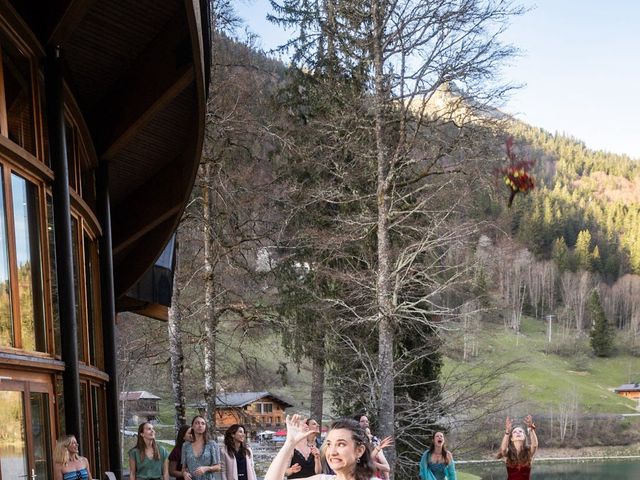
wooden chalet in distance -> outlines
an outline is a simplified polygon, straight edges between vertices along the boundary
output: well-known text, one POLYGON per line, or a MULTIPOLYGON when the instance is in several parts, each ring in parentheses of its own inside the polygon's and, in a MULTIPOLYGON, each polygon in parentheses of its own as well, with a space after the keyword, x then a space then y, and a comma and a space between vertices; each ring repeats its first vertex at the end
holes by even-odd
POLYGON ((82 454, 88 457, 94 478, 104 478, 104 471, 113 471, 118 479, 122 479, 114 328, 117 311, 133 310, 159 319, 166 315, 166 296, 137 295, 154 287, 144 278, 172 236, 192 189, 202 148, 210 61, 209 1, 201 0, 5 0, 0 5, 0 284, 0 480, 20 479, 49 480, 53 478, 52 452, 57 438, 70 433, 78 438, 82 454))
POLYGON ((614 392, 623 397, 632 399, 640 401, 640 383, 632 383, 628 384, 624 384, 614 389, 614 392))
MULTIPOLYGON (((250 433, 254 434, 259 430, 280 428, 285 426, 285 410, 293 405, 281 398, 267 391, 260 392, 239 392, 219 393, 216 398, 216 428, 221 431, 234 424, 243 424, 250 433)), ((202 413, 206 410, 203 402, 193 405, 202 413)))
POLYGON ((158 420, 159 410, 159 402, 162 398, 146 391, 131 391, 120 393, 119 398, 123 412, 121 412, 125 419, 125 424, 130 425, 138 425, 143 422, 152 422, 158 420))

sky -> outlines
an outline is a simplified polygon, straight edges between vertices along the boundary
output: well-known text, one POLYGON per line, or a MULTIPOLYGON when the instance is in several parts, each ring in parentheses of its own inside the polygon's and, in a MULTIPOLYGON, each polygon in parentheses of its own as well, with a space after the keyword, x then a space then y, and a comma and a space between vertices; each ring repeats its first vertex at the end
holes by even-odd
MULTIPOLYGON (((531 10, 514 20, 502 39, 520 49, 520 55, 509 62, 502 71, 503 80, 524 86, 512 94, 504 109, 525 122, 552 132, 563 133, 584 141, 589 148, 623 154, 640 160, 640 14, 640 0, 521 0, 520 4, 531 10)), ((235 0, 235 9, 249 30, 260 37, 258 44, 266 51, 284 43, 292 34, 269 23, 265 18, 271 7, 268 0, 235 0)))

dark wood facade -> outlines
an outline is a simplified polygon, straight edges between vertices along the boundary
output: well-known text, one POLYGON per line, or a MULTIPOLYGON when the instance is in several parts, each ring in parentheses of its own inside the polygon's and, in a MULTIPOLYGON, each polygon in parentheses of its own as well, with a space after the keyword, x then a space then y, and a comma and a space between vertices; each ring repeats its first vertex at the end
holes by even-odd
POLYGON ((7 480, 26 475, 38 479, 52 479, 52 451, 57 437, 75 433, 97 479, 110 469, 121 479, 115 361, 114 324, 116 311, 153 308, 125 295, 155 261, 175 229, 190 192, 196 174, 203 138, 208 67, 209 25, 206 0, 2 0, 0 6, 0 424, 0 480, 7 480))

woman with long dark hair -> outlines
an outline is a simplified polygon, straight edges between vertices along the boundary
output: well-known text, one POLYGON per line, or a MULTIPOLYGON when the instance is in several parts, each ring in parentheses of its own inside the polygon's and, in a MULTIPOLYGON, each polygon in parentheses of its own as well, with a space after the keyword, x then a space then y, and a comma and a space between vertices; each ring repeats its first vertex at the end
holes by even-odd
POLYGON ((181 458, 182 460, 182 448, 185 442, 191 442, 193 439, 191 428, 189 425, 182 425, 177 434, 174 447, 169 455, 169 474, 176 479, 182 479, 183 478, 181 458))
POLYGON ((296 444, 291 458, 289 467, 286 471, 285 474, 289 480, 294 479, 301 479, 310 477, 314 475, 322 473, 322 465, 320 457, 320 452, 316 444, 316 438, 319 434, 319 425, 314 419, 306 419, 304 428, 308 433, 306 437, 296 444))
POLYGON ((455 466, 451 452, 447 449, 444 434, 438 431, 433 434, 432 438, 431 445, 423 454, 420 463, 420 476, 422 480, 456 480, 455 466))
POLYGON ((156 445, 155 434, 155 429, 151 423, 146 422, 139 425, 136 446, 129 451, 129 456, 130 480, 143 479, 154 479, 169 480, 168 465, 168 453, 164 447, 156 445))
POLYGON ((183 444, 181 462, 183 466, 182 471, 184 480, 213 480, 217 477, 213 473, 221 471, 220 458, 220 451, 217 443, 210 441, 206 421, 203 417, 198 415, 193 418, 191 425, 193 436, 193 442, 183 444))
MULTIPOLYGON (((335 472, 336 480, 371 480, 374 470, 364 430, 355 420, 343 419, 333 423, 327 434, 323 448, 323 453, 330 468, 335 472)), ((264 480, 282 480, 288 466, 296 444, 307 437, 309 432, 302 418, 298 414, 291 417, 286 416, 287 434, 285 442, 267 470, 264 480)), ((329 476, 320 474, 308 478, 312 480, 324 480, 329 476)))
POLYGON ((524 420, 527 431, 522 427, 519 426, 513 427, 513 420, 507 417, 505 421, 505 431, 497 458, 504 458, 508 475, 507 480, 530 480, 532 462, 538 446, 538 441, 536 433, 536 427, 530 414, 524 420))
POLYGON ((224 436, 224 445, 221 449, 221 472, 222 480, 256 480, 256 475, 254 467, 252 452, 246 443, 246 434, 244 426, 239 424, 234 424, 227 429, 224 436))

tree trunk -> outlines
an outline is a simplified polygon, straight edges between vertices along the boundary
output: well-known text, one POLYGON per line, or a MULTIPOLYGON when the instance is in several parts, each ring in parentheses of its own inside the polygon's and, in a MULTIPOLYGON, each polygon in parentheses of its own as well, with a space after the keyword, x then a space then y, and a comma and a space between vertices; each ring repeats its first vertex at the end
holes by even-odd
POLYGON ((176 257, 171 305, 168 314, 168 327, 169 347, 171 367, 172 391, 173 395, 175 412, 175 427, 177 432, 181 426, 186 423, 185 398, 183 382, 184 376, 184 357, 182 345, 181 323, 182 319, 182 314, 180 302, 181 287, 179 276, 179 269, 180 259, 178 255, 178 232, 176 235, 176 257))
MULTIPOLYGON (((386 98, 384 82, 384 64, 382 46, 383 20, 383 8, 378 1, 373 1, 372 6, 373 32, 372 47, 374 70, 375 106, 375 133, 377 161, 377 245, 378 267, 376 283, 379 323, 378 354, 380 390, 378 418, 379 428, 378 435, 382 437, 394 434, 395 401, 394 396, 394 370, 393 353, 394 333, 391 290, 391 251, 389 225, 390 198, 389 189, 390 160, 385 147, 384 130, 384 109, 386 98)), ((385 453, 392 468, 390 478, 393 479, 395 456, 395 450, 392 444, 385 453)))
POLYGON ((210 161, 204 164, 203 201, 204 239, 204 281, 205 297, 204 320, 205 332, 204 355, 204 368, 205 372, 204 385, 204 393, 207 415, 207 420, 211 432, 215 429, 215 414, 216 392, 215 386, 216 372, 216 362, 215 358, 217 330, 217 319, 214 302, 214 275, 213 268, 214 242, 212 224, 213 220, 212 215, 212 165, 210 161))
POLYGON ((310 417, 322 424, 324 387, 325 375, 325 337, 324 332, 319 332, 319 339, 318 343, 315 347, 312 357, 312 380, 310 406, 310 417))

